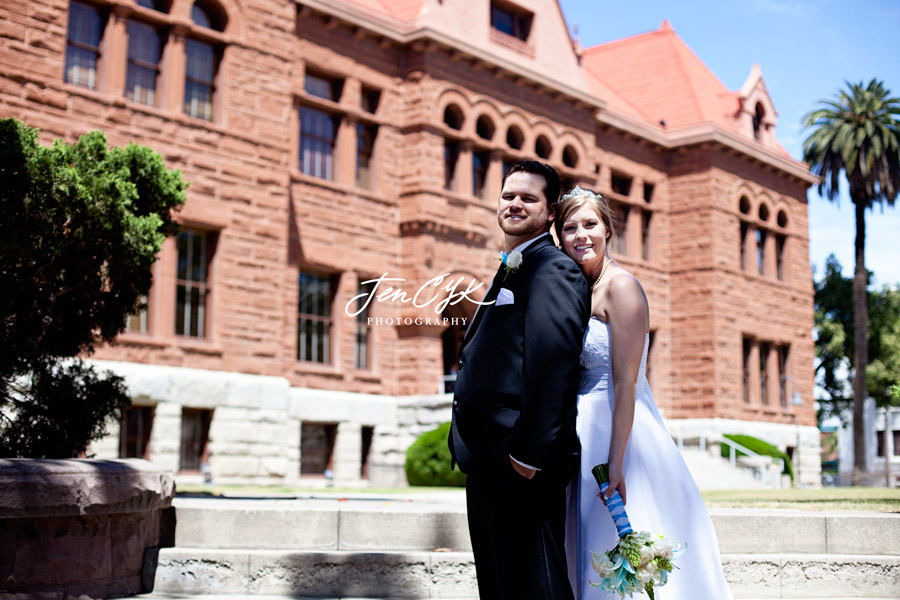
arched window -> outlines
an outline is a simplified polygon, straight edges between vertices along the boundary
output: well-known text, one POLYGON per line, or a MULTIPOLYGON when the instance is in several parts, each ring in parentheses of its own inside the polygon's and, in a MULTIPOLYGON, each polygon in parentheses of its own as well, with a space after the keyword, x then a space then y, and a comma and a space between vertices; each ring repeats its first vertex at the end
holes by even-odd
POLYGON ((198 26, 224 32, 227 24, 227 14, 216 4, 206 0, 197 0, 193 5, 191 9, 191 20, 198 26))
POLYGON ((476 122, 476 132, 479 137, 486 140, 492 140, 495 132, 495 126, 491 119, 486 115, 481 115, 476 122))
POLYGON ((552 146, 548 138, 544 135, 540 135, 537 139, 535 143, 535 153, 541 158, 545 159, 549 159, 552 151, 552 146))
POLYGON ((786 212, 782 210, 780 210, 777 215, 777 222, 778 226, 782 228, 786 228, 788 224, 788 220, 786 212))
POLYGON ((520 150, 524 143, 524 135, 519 127, 515 125, 512 125, 508 128, 506 140, 508 146, 513 149, 520 150))
POLYGON ((449 127, 456 130, 461 130, 464 122, 464 115, 461 109, 456 104, 450 104, 445 108, 443 120, 445 124, 449 127))
MULTIPOLYGON (((190 116, 209 121, 213 120, 216 91, 216 81, 223 49, 218 45, 191 35, 185 41, 185 77, 184 112, 190 116)), ((210 0, 196 0, 191 9, 191 19, 197 27, 223 32, 227 23, 227 15, 218 4, 210 0)))
POLYGON ((750 219, 751 206, 751 202, 746 196, 742 196, 739 201, 739 210, 742 216, 740 223, 740 234, 739 238, 740 246, 740 265, 742 270, 751 272, 752 268, 750 257, 752 253, 752 248, 751 244, 755 244, 755 227, 746 219, 750 219))
POLYGON ((572 168, 576 168, 578 163, 578 156, 577 152, 574 147, 570 145, 566 145, 563 151, 563 163, 568 167, 572 168))
POLYGON ((770 210, 766 204, 761 204, 759 208, 759 219, 764 222, 768 222, 770 215, 770 210))

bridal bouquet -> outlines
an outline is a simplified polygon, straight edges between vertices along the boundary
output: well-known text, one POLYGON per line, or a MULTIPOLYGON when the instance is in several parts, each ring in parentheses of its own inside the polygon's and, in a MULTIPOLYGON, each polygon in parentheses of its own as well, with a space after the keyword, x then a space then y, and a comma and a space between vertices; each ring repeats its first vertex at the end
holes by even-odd
MULTIPOLYGON (((686 545, 678 546, 664 539, 660 533, 655 536, 645 531, 637 533, 632 530, 622 499, 618 491, 614 490, 606 505, 615 523, 620 540, 612 549, 604 553, 591 552, 593 569, 602 577, 599 583, 589 582, 594 587, 599 587, 608 593, 618 593, 622 598, 644 591, 653 600, 655 588, 665 585, 669 573, 675 568, 672 561, 680 557, 686 550, 686 545)), ((601 490, 604 494, 609 486, 608 463, 595 466, 591 471, 601 490)))

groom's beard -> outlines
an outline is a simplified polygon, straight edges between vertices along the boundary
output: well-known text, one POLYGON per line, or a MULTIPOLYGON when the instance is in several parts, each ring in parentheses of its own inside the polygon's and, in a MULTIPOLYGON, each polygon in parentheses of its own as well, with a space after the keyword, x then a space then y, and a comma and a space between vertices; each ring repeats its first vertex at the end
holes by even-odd
POLYGON ((512 213, 508 211, 504 213, 498 212, 498 224, 504 234, 514 237, 524 237, 543 232, 548 229, 548 212, 545 210, 538 213, 532 213, 520 212, 512 213), (516 216, 523 217, 519 220, 509 220, 510 216, 516 216))

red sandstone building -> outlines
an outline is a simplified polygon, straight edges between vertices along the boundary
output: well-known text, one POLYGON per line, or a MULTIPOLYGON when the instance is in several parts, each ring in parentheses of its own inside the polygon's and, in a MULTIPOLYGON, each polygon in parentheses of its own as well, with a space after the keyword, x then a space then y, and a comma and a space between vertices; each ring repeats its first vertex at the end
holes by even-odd
POLYGON ((617 214, 615 258, 642 280, 650 298, 652 328, 649 375, 658 402, 674 434, 752 433, 801 456, 803 482, 818 481, 818 436, 812 404, 813 318, 806 193, 814 178, 776 142, 776 111, 757 66, 739 91, 728 91, 666 23, 652 32, 585 49, 571 39, 559 5, 547 0, 449 2, 437 0, 0 0, 0 112, 41 128, 44 142, 102 128, 114 146, 132 141, 152 147, 190 183, 181 236, 167 240, 154 268, 154 285, 144 310, 131 318, 128 331, 94 357, 127 376, 136 405, 97 454, 147 457, 189 474, 208 464, 218 480, 289 481, 330 471, 343 482, 365 480, 372 464, 398 464, 414 435, 449 417, 446 389, 465 322, 476 306, 465 301, 434 311, 448 282, 460 282, 456 292, 491 278, 500 239, 495 213, 502 172, 518 159, 542 159, 560 170, 566 185, 589 185, 611 200, 617 214), (362 307, 356 299, 380 276, 405 280, 384 283, 412 294, 441 274, 443 286, 423 288, 433 303, 420 309, 396 297, 362 307))

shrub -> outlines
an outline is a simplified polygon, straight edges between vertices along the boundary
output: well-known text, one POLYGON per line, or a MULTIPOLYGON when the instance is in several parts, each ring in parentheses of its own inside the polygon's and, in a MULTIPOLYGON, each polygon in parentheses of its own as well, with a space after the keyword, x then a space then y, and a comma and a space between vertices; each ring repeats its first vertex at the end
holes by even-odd
POLYGON ((437 428, 421 435, 407 450, 405 468, 408 483, 412 486, 450 486, 461 487, 465 485, 466 477, 458 468, 451 469, 451 456, 447 443, 451 422, 446 422, 437 428))
MULTIPOLYGON (((724 434, 723 437, 733 441, 758 454, 781 459, 784 461, 784 466, 783 473, 787 473, 794 482, 794 472, 792 462, 788 455, 773 445, 758 438, 752 436, 740 434, 724 434)), ((725 444, 721 444, 721 456, 728 457, 730 453, 730 447, 725 444)), ((736 449, 736 456, 744 456, 746 454, 736 449)))

